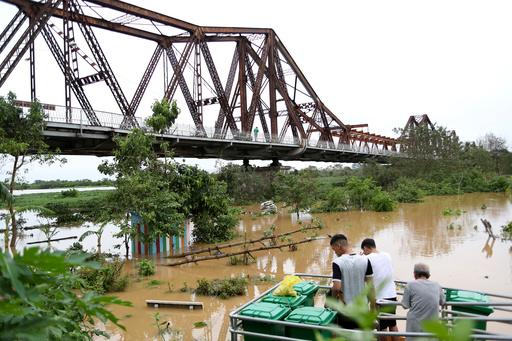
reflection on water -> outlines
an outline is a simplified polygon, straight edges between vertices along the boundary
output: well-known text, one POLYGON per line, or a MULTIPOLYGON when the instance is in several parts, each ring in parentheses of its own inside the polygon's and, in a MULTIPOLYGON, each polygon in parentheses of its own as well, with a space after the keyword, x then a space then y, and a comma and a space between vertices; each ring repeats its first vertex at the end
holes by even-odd
POLYGON ((486 241, 484 246, 482 250, 482 252, 484 252, 486 256, 486 258, 488 258, 492 257, 493 253, 493 249, 496 238, 491 236, 489 236, 486 241), (489 245, 489 241, 491 241, 491 242, 489 245))
MULTIPOLYGON (((87 223, 76 226, 57 227, 51 237, 52 239, 67 238, 75 237, 76 238, 63 240, 51 243, 51 248, 57 250, 65 250, 78 240, 82 234, 89 230, 96 230, 100 227, 90 223, 87 223)), ((107 224, 101 237, 102 248, 102 252, 117 254, 119 253, 124 254, 125 253, 115 246, 123 244, 123 239, 114 237, 115 234, 119 232, 119 227, 113 224, 107 224)), ((47 243, 31 245, 27 243, 31 243, 48 240, 47 234, 43 231, 39 229, 23 230, 16 244, 16 250, 22 250, 23 248, 32 246, 47 247, 47 243)), ((52 223, 53 220, 40 218, 35 212, 28 212, 24 212, 20 215, 25 221, 23 226, 28 227, 52 223)), ((97 244, 97 238, 94 236, 89 236, 81 242, 85 250, 96 250, 97 244)), ((0 229, 5 229, 5 220, 0 220, 0 229)), ((3 233, 0 236, 0 245, 3 245, 4 238, 3 233)), ((6 213, 6 211, 0 211, 0 213, 6 213)))
MULTIPOLYGON (((314 215, 322 220, 326 226, 318 235, 345 233, 358 251, 361 240, 367 237, 374 237, 378 248, 389 253, 393 259, 396 279, 411 280, 413 264, 421 261, 430 264, 433 279, 448 287, 457 287, 506 294, 510 294, 512 286, 512 249, 511 242, 489 239, 479 219, 485 218, 493 224, 495 233, 499 232, 499 227, 512 219, 512 203, 508 197, 502 194, 487 193, 456 196, 427 198, 424 203, 399 205, 396 211, 380 213, 356 211, 314 215), (460 216, 445 216, 441 213, 448 208, 462 211, 460 216), (488 208, 484 210, 480 209, 484 203, 488 208)), ((114 311, 128 328, 127 333, 120 333, 124 340, 156 340, 156 328, 154 324, 154 313, 159 312, 163 319, 170 321, 172 326, 183 333, 183 340, 224 340, 228 338, 228 315, 231 310, 270 287, 271 283, 255 284, 252 279, 261 275, 275 275, 279 280, 285 273, 304 272, 330 274, 333 255, 327 238, 298 246, 298 251, 292 252, 287 249, 255 252, 256 262, 246 266, 229 266, 226 259, 188 264, 177 267, 158 266, 157 274, 150 278, 162 281, 160 286, 148 286, 148 279, 138 280, 135 275, 134 262, 127 263, 127 270, 134 277, 126 292, 117 294, 120 298, 132 301, 135 308, 115 307, 114 311), (178 290, 184 286, 195 287, 198 279, 224 278, 248 274, 250 282, 246 296, 226 300, 197 296, 178 290), (203 302, 204 310, 157 309, 145 307, 145 299, 181 300, 185 301, 194 300, 203 302), (206 327, 194 328, 195 322, 206 322, 206 327)), ((240 239, 257 238, 274 223, 277 227, 276 234, 298 229, 299 225, 292 219, 293 215, 282 209, 281 214, 256 218, 246 215, 242 217, 239 227, 240 239)), ((106 250, 111 250, 118 241, 112 239, 111 233, 105 233, 103 242, 106 250)), ((91 238, 88 248, 93 248, 96 242, 91 238)), ((305 237, 299 234, 293 238, 297 240, 305 237)), ((160 257, 156 262, 165 263, 160 257)))

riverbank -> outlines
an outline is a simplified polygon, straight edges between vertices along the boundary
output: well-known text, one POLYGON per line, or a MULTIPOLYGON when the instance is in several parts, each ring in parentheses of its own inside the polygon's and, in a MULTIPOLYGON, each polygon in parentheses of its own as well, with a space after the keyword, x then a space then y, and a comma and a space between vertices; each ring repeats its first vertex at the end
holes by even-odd
POLYGON ((16 183, 16 188, 19 190, 23 190, 56 189, 73 188, 100 187, 113 186, 115 181, 105 178, 97 181, 87 179, 75 180, 36 180, 31 183, 16 183))
POLYGON ((66 196, 61 193, 70 190, 68 189, 45 189, 44 192, 35 193, 26 191, 20 191, 15 194, 15 205, 16 209, 28 207, 44 207, 50 204, 62 204, 67 205, 73 208, 79 208, 83 206, 83 204, 92 200, 103 199, 114 189, 111 186, 104 189, 92 188, 78 188, 76 189, 78 193, 76 196, 66 196))

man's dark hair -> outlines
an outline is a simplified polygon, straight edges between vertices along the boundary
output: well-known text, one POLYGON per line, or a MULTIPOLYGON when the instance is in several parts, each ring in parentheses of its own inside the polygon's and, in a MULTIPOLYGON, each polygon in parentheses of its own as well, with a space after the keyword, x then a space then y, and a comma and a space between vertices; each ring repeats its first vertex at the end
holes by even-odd
POLYGON ((347 242, 348 241, 346 236, 342 234, 335 234, 335 235, 331 237, 330 244, 331 246, 338 243, 339 241, 343 241, 347 242))
POLYGON ((429 279, 430 275, 430 271, 429 266, 423 263, 418 263, 414 265, 414 274, 419 277, 423 277, 429 279))
POLYGON ((367 238, 363 240, 361 244, 361 249, 365 248, 363 247, 367 247, 373 249, 377 248, 376 247, 376 244, 373 238, 367 238))

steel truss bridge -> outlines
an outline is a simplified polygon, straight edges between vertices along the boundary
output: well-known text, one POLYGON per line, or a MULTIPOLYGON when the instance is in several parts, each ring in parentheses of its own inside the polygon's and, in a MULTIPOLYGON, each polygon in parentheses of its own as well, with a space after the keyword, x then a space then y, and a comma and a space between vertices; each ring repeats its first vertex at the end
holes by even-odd
MULTIPOLYGON (((112 155, 113 144, 112 137, 117 134, 126 134, 133 128, 143 126, 139 106, 154 78, 163 78, 164 87, 158 97, 168 100, 176 100, 186 108, 180 115, 177 124, 160 137, 171 142, 177 156, 234 159, 258 159, 357 162, 370 158, 383 163, 391 155, 397 155, 398 140, 368 132, 368 124, 345 124, 321 100, 275 32, 269 28, 249 28, 200 26, 120 1, 106 0, 0 0, 17 7, 18 11, 0 32, 0 89, 24 57, 29 60, 31 101, 38 99, 36 82, 35 45, 36 38, 44 41, 60 70, 64 86, 64 105, 43 105, 48 117, 45 133, 49 145, 60 148, 63 154, 88 155, 112 155), (133 94, 128 99, 96 35, 99 29, 117 32, 121 39, 127 36, 151 42, 155 51, 147 61, 133 60, 129 62, 147 65, 133 94), (95 109, 107 95, 120 108, 118 113, 105 112, 95 109), (102 83, 109 89, 100 96, 91 96, 88 89, 102 83), (163 72, 156 72, 157 66, 162 67, 163 72), (260 133, 253 133, 257 126, 260 133), (187 118, 189 125, 183 123, 187 118)), ((25 108, 29 102, 18 101, 18 105, 25 108)), ((156 97, 153 91, 149 96, 156 97)))

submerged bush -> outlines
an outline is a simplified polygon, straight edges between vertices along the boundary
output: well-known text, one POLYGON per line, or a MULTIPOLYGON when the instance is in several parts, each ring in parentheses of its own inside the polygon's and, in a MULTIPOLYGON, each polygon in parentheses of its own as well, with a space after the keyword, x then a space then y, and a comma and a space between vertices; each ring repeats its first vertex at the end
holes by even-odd
POLYGON ((117 292, 125 290, 128 284, 128 278, 126 275, 122 275, 122 270, 125 262, 118 259, 111 261, 102 261, 100 269, 86 268, 82 268, 78 270, 78 275, 84 282, 85 287, 96 292, 100 293, 117 292))
POLYGON ((72 188, 67 190, 61 191, 61 195, 64 197, 77 197, 79 195, 79 191, 74 188, 72 188))
POLYGON ((512 240, 512 221, 511 221, 507 224, 502 226, 502 238, 508 240, 512 240))
POLYGON ((235 296, 240 296, 245 295, 246 288, 248 283, 247 279, 244 277, 234 277, 236 278, 222 279, 215 279, 213 280, 201 279, 197 281, 198 286, 196 290, 195 289, 196 294, 206 296, 217 296, 223 299, 235 296))
POLYGON ((347 193, 343 188, 336 187, 331 189, 326 193, 325 200, 321 206, 320 210, 323 212, 331 212, 344 211, 348 209, 349 203, 349 197, 347 193))
POLYGON ((391 197, 387 192, 379 191, 372 196, 372 209, 375 211, 380 212, 384 212, 393 211, 395 204, 395 203, 391 197))
POLYGON ((489 186, 491 191, 496 192, 505 192, 511 185, 509 181, 506 177, 502 176, 495 176, 495 177, 491 179, 489 186))
POLYGON ((413 203, 420 202, 422 197, 423 197, 424 193, 418 185, 413 181, 406 179, 402 179, 404 180, 399 181, 395 189, 393 190, 392 195, 395 200, 401 203, 413 203))
POLYGON ((154 262, 150 260, 146 259, 142 259, 138 264, 138 274, 141 276, 150 276, 155 274, 156 272, 156 268, 154 262))

